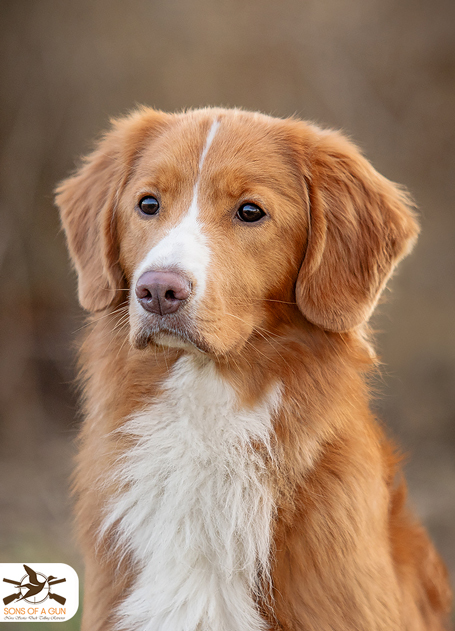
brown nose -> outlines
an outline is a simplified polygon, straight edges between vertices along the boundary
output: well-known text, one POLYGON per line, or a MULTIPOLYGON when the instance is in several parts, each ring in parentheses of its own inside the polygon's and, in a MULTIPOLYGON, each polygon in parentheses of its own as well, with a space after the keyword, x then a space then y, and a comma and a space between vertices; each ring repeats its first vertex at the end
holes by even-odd
POLYGON ((162 316, 176 312, 191 293, 191 286, 189 281, 181 274, 169 271, 149 271, 141 275, 137 282, 135 291, 138 300, 145 310, 162 316))

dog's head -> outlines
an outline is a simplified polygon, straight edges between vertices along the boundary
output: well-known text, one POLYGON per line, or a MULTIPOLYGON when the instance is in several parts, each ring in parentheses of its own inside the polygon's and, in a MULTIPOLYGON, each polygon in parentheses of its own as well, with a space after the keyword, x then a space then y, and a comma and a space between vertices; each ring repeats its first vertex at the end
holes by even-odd
POLYGON ((236 110, 206 109, 173 116, 145 108, 116 122, 76 175, 63 182, 56 193, 70 252, 78 273, 80 302, 89 312, 115 307, 129 295, 130 341, 139 348, 151 343, 192 348, 220 355, 241 349, 254 332, 268 331, 274 317, 286 318, 297 309, 307 320, 330 331, 347 331, 367 321, 395 265, 411 249, 418 231, 406 194, 396 185, 380 176, 344 136, 293 119, 283 120, 236 110))

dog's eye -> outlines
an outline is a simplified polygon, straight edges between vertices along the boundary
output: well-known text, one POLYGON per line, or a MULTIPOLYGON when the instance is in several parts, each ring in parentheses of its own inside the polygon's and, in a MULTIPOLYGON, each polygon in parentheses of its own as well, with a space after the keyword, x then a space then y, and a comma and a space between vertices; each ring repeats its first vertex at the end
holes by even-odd
POLYGON ((140 201, 138 205, 141 212, 142 213, 149 216, 157 214, 160 207, 160 205, 158 201, 155 197, 151 196, 144 196, 140 201))
POLYGON ((261 219, 266 214, 260 207, 255 204, 251 203, 246 203, 241 206, 237 211, 236 215, 241 221, 246 222, 255 222, 261 219))

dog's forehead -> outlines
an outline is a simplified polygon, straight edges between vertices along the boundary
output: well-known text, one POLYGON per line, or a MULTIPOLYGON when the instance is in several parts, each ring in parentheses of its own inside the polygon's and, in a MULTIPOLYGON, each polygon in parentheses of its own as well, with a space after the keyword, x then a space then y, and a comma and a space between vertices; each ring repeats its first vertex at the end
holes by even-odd
POLYGON ((219 190, 225 189, 234 196, 244 187, 256 184, 271 185, 275 178, 277 186, 281 181, 286 162, 289 158, 289 151, 278 119, 239 111, 228 111, 217 109, 174 116, 159 137, 152 139, 143 149, 136 167, 136 178, 141 181, 149 179, 162 192, 190 183, 194 185, 199 178, 215 180, 219 190))

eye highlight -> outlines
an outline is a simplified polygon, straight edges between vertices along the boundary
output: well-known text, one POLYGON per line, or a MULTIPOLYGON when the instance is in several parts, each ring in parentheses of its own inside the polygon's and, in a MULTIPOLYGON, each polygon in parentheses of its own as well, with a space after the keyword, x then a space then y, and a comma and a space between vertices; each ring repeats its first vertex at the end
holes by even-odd
POLYGON ((251 223, 256 222, 267 214, 257 205, 253 203, 246 203, 241 205, 236 214, 236 216, 243 222, 251 223))
POLYGON ((140 211, 143 215, 150 216, 156 215, 158 213, 160 206, 159 201, 153 196, 148 195, 143 197, 139 202, 138 207, 140 211))

